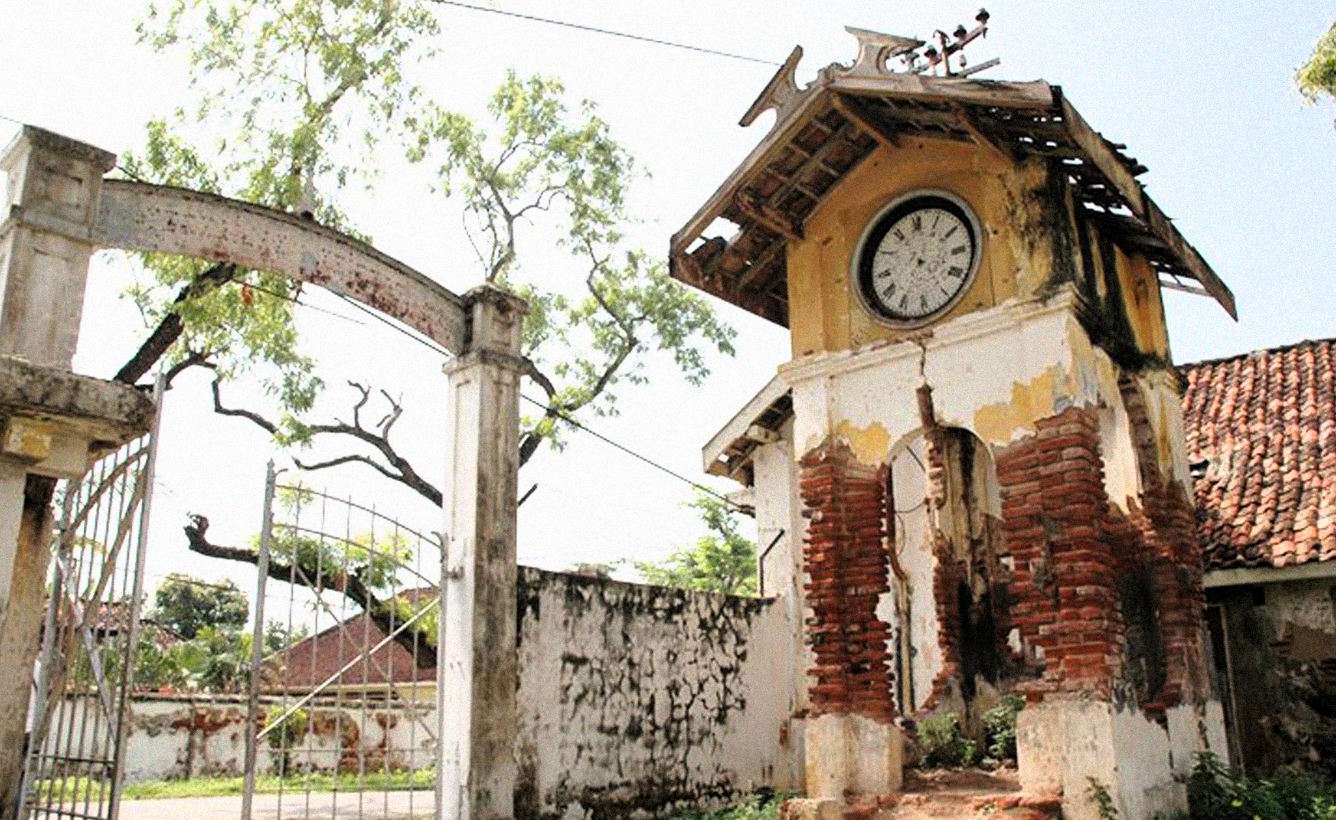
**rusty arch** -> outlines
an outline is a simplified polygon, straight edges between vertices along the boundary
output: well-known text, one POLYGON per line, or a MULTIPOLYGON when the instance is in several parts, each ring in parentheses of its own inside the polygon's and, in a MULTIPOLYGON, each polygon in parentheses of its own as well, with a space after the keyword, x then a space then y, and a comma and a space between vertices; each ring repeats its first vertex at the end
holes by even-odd
POLYGON ((209 193, 138 182, 104 179, 90 238, 96 247, 175 254, 219 261, 282 274, 326 288, 402 321, 457 356, 467 349, 466 301, 417 271, 357 239, 289 213, 209 193))

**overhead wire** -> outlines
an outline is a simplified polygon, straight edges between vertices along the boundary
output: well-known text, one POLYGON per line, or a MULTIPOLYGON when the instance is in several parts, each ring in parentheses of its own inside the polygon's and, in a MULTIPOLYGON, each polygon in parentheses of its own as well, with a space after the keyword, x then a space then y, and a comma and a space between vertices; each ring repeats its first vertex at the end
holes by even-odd
POLYGON ((655 461, 628 448, 579 422, 568 414, 541 401, 520 393, 521 398, 557 416, 567 423, 591 435, 609 445, 697 489, 724 502, 734 509, 742 509, 741 505, 724 495, 706 486, 692 480, 655 461))
POLYGON ((771 66, 779 66, 781 63, 770 60, 692 45, 646 36, 565 21, 453 0, 431 0, 439 5, 444 5, 490 13, 609 36, 621 38, 721 57, 771 66))
MULTIPOLYGON (((782 65, 775 61, 657 38, 609 29, 453 0, 431 0, 437 4, 493 14, 540 23, 719 57, 772 66, 782 65)), ((569 414, 531 397, 521 394, 521 398, 556 416, 566 423, 593 436, 608 445, 694 488, 723 502, 733 509, 742 509, 741 505, 724 495, 669 468, 592 429, 569 414)), ((376 319, 397 332, 443 356, 452 354, 435 342, 408 329, 342 294, 335 294, 347 303, 376 319)), ((283 294, 252 284, 247 284, 254 290, 360 325, 366 324, 353 318, 303 302, 296 297, 283 294)), ((145 181, 126 166, 116 165, 117 169, 139 182, 145 181)), ((22 125, 21 121, 0 114, 0 118, 22 125)))

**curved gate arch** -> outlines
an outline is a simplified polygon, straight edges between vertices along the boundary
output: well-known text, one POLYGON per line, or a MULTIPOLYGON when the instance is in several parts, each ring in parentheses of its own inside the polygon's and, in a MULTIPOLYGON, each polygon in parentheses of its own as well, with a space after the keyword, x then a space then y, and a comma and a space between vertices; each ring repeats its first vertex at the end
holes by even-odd
POLYGON ((404 322, 456 355, 464 351, 466 321, 465 300, 415 270, 359 240, 290 213, 213 194, 167 186, 122 180, 104 180, 91 238, 97 247, 177 254, 279 273, 329 289, 404 322))
MULTIPOLYGON (((522 299, 487 283, 458 296, 420 273, 359 240, 289 213, 208 193, 102 177, 116 165, 113 153, 26 125, 0 157, 0 171, 7 176, 0 225, 0 356, 26 359, 35 369, 68 374, 78 334, 89 255, 98 247, 190 256, 284 274, 352 298, 421 332, 449 352, 444 505, 448 550, 442 562, 438 706, 440 748, 437 817, 511 816, 516 775, 512 749, 515 732, 515 549, 521 323, 526 309, 522 299)), ((77 377, 110 396, 135 393, 131 387, 77 377)), ((0 752, 0 803, 8 803, 7 758, 0 752)))

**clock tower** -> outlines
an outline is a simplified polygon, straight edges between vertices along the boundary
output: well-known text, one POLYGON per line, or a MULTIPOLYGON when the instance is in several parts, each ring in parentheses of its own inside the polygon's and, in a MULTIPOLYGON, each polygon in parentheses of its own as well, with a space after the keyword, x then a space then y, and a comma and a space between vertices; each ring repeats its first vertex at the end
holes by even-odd
POLYGON ((671 241, 672 276, 790 329, 793 359, 707 450, 711 470, 754 486, 757 515, 792 537, 765 563, 766 593, 789 598, 795 632, 794 693, 809 798, 834 800, 898 790, 904 735, 923 719, 951 713, 967 734, 980 732, 981 714, 1009 696, 1024 698, 1018 724, 1020 777, 1026 791, 1060 796, 1068 818, 1098 817, 1085 795, 1092 777, 1108 789, 1122 817, 1137 820, 1184 807, 1180 783, 1198 751, 1228 754, 1201 621, 1203 598, 1180 407, 1180 382, 1170 356, 1160 289, 1183 288, 1214 298, 1233 316, 1233 295, 1136 181, 1145 168, 1086 123, 1057 87, 1044 82, 1011 83, 890 70, 924 43, 851 28, 860 46, 853 65, 829 65, 804 89, 794 82, 797 48, 744 117, 743 126, 774 109, 775 123, 737 170, 671 241), (720 218, 737 226, 730 238, 706 235, 720 218))

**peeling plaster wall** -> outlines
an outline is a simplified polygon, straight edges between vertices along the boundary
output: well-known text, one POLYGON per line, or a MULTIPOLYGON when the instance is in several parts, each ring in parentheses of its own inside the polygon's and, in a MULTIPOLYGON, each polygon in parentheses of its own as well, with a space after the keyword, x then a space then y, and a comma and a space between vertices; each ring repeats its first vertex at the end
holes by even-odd
MULTIPOLYGON (((759 558, 762 595, 776 598, 775 606, 782 608, 789 631, 786 638, 793 675, 791 683, 796 709, 806 709, 809 703, 801 672, 813 666, 814 657, 804 638, 804 623, 812 613, 805 599, 801 547, 806 528, 798 495, 797 467, 792 448, 792 421, 781 427, 779 441, 759 447, 752 453, 758 549, 764 552, 759 558)), ((795 733, 802 722, 794 722, 795 733)))
MULTIPOLYGON (((128 782, 242 774, 244 770, 246 706, 245 699, 142 695, 131 699, 131 728, 126 747, 125 772, 128 782)), ((431 726, 430 707, 399 704, 363 710, 355 706, 315 706, 307 709, 308 731, 294 743, 288 765, 299 772, 358 771, 364 763, 367 771, 424 769, 434 765, 435 759, 427 728, 431 726)), ((265 774, 274 768, 277 752, 263 739, 258 746, 258 771, 265 774)), ((72 713, 76 726, 81 720, 80 709, 99 706, 85 698, 72 713)), ((262 702, 261 708, 266 714, 272 705, 262 702)))
POLYGON ((800 454, 815 448, 832 433, 848 443, 862 464, 880 464, 888 457, 888 446, 920 428, 921 420, 913 396, 920 385, 951 388, 933 393, 938 423, 969 430, 990 446, 1002 446, 1034 432, 1034 420, 1050 417, 1069 406, 1113 403, 1119 396, 1116 371, 1108 356, 1094 347, 1073 313, 1074 295, 1064 290, 1042 302, 1014 302, 968 315, 922 334, 917 343, 875 344, 853 351, 813 354, 781 366, 782 375, 793 387, 795 450, 800 454))
POLYGON ((790 731, 790 715, 795 708, 792 631, 784 605, 772 599, 750 599, 666 589, 521 568, 519 586, 519 785, 515 802, 517 819, 657 817, 684 803, 722 801, 759 788, 800 789, 801 749, 790 731))

